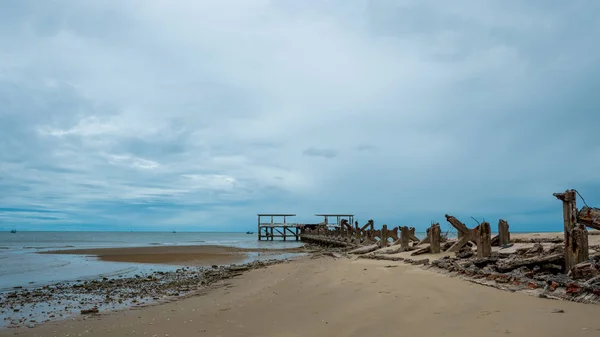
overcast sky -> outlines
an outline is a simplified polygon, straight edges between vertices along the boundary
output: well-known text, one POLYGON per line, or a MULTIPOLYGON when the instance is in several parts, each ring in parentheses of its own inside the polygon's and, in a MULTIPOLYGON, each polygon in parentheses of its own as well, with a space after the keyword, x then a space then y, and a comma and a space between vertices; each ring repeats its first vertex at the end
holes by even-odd
POLYGON ((289 212, 298 214, 297 221, 318 222, 315 213, 353 212, 361 224, 372 218, 379 225, 411 225, 423 230, 434 220, 447 227, 443 214, 453 214, 472 227, 471 216, 489 221, 495 230, 499 217, 508 220, 513 230, 561 230, 562 206, 551 194, 575 187, 591 206, 600 206, 600 21, 600 1, 524 1, 328 0, 102 1, 0 0, 0 228, 78 230, 253 230, 258 212, 289 212))

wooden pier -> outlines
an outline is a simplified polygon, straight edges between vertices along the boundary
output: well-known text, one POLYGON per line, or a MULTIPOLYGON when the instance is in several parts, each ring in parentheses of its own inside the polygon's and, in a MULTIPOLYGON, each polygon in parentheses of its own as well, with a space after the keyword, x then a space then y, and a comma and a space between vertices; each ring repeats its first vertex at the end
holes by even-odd
POLYGON ((327 226, 328 227, 341 227, 343 221, 345 220, 351 225, 353 224, 354 220, 354 215, 352 214, 315 214, 315 216, 324 217, 324 221, 320 223, 323 224, 327 226), (330 222, 328 218, 332 218, 336 219, 336 222, 330 222))
POLYGON ((291 238, 296 241, 300 241, 300 229, 303 225, 287 222, 287 218, 296 216, 296 214, 258 214, 258 240, 274 240, 274 238, 282 238, 284 242, 291 238), (265 218, 271 220, 268 222, 261 222, 265 218), (276 218, 282 219, 282 222, 276 222, 276 218))

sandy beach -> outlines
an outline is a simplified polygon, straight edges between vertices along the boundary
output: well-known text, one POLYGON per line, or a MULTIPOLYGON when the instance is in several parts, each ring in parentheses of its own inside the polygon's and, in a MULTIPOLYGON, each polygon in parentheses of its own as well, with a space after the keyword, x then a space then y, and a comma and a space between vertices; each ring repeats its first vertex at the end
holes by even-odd
POLYGON ((316 337, 341 336, 394 336, 402 334, 453 336, 596 336, 600 335, 600 306, 536 298, 518 293, 512 293, 474 284, 407 264, 355 259, 323 257, 315 259, 307 258, 250 271, 229 281, 210 291, 172 303, 45 324, 31 329, 17 329, 0 331, 0 336, 12 336, 16 333, 25 336, 207 336, 213 337, 256 336, 312 336, 316 337))
MULTIPOLYGON (((418 334, 452 336, 600 336, 600 305, 578 303, 539 297, 541 289, 539 285, 531 289, 523 284, 509 291, 483 285, 475 279, 441 269, 434 263, 449 257, 455 253, 425 254, 415 257, 433 261, 422 265, 415 261, 410 252, 383 253, 388 260, 374 260, 372 256, 339 254, 310 245, 302 248, 274 249, 255 249, 214 246, 147 247, 62 250, 42 253, 92 255, 106 261, 113 261, 187 266, 172 272, 158 272, 134 277, 65 284, 31 292, 21 289, 12 299, 4 297, 3 311, 19 308, 19 301, 73 302, 64 315, 41 324, 0 329, 0 336, 222 336, 392 336, 400 334, 418 334), (232 263, 241 259, 250 252, 260 252, 269 255, 285 253, 313 252, 309 255, 286 260, 229 267, 201 266, 232 263), (106 303, 120 303, 121 307, 101 306, 98 313, 81 315, 78 311, 94 306, 94 298, 85 299, 88 295, 106 297, 106 303), (77 300, 70 298, 73 294, 80 294, 77 300)), ((536 248, 552 249, 554 242, 561 239, 563 233, 540 233, 536 234, 514 234, 511 238, 516 243, 502 249, 504 254, 536 248)), ((590 247, 600 245, 600 235, 591 230, 589 239, 590 247)), ((380 250, 377 254, 398 248, 389 247, 380 250)), ((54 310, 51 305, 44 310, 54 310)))
POLYGON ((273 256, 278 254, 303 252, 304 248, 266 249, 229 247, 225 246, 204 245, 206 246, 162 246, 140 247, 114 248, 78 249, 70 249, 41 252, 40 254, 62 254, 95 256, 103 261, 120 262, 162 264, 166 264, 192 266, 199 266, 222 265, 235 263, 239 263, 247 259, 249 253, 256 253, 265 256, 273 256))

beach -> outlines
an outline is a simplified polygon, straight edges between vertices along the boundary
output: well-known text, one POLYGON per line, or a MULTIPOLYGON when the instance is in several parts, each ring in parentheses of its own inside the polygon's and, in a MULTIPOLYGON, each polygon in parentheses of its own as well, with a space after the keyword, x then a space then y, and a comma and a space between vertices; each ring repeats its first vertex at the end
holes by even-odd
MULTIPOLYGON (((122 274, 86 280, 67 281, 41 287, 18 288, 0 295, 2 304, 0 313, 6 320, 0 336, 290 336, 358 336, 412 334, 455 336, 595 336, 600 335, 600 305, 550 299, 539 285, 515 282, 492 284, 481 278, 469 278, 464 272, 450 272, 440 267, 439 261, 450 261, 452 253, 428 254, 412 257, 414 251, 389 253, 394 247, 380 249, 377 254, 353 255, 336 248, 324 248, 312 245, 285 248, 276 244, 261 248, 208 245, 185 245, 44 250, 35 255, 94 258, 100 264, 149 265, 158 269, 138 269, 135 275, 122 274)), ((512 234, 513 246, 502 248, 502 254, 513 254, 537 249, 552 250, 562 233, 512 234)), ((589 244, 594 247, 600 244, 599 232, 590 231, 589 244)), ((493 247, 497 255, 500 248, 493 247)))
POLYGON ((314 259, 306 258, 249 271, 196 296, 170 303, 114 313, 110 313, 42 325, 31 329, 1 331, 0 336, 13 336, 15 332, 25 336, 224 336, 311 336, 315 337, 338 336, 394 336, 408 334, 412 335, 467 336, 596 336, 600 334, 600 306, 542 299, 518 293, 512 293, 474 284, 407 264, 323 256, 314 259))

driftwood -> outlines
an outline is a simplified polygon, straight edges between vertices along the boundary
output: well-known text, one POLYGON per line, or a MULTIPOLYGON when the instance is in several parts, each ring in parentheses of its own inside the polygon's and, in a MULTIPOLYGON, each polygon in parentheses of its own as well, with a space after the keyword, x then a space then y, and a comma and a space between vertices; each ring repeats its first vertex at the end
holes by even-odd
POLYGON ((405 247, 400 246, 396 245, 397 246, 383 248, 375 251, 374 250, 374 254, 395 254, 403 252, 415 250, 417 248, 411 246, 405 247))
POLYGON ((563 261, 564 257, 560 254, 553 254, 551 255, 538 257, 534 257, 522 259, 505 260, 497 262, 497 269, 501 272, 508 272, 515 269, 525 266, 530 267, 538 265, 547 264, 559 263, 563 261))
POLYGON ((422 254, 431 253, 431 246, 427 246, 427 247, 422 248, 415 251, 416 252, 411 253, 411 256, 421 255, 422 254))
POLYGON ((372 244, 372 245, 361 247, 354 249, 348 252, 348 254, 364 254, 369 253, 376 250, 380 248, 379 244, 372 244))
POLYGON ((600 230, 600 208, 591 208, 585 205, 578 213, 577 218, 577 222, 583 224, 588 227, 600 230))

